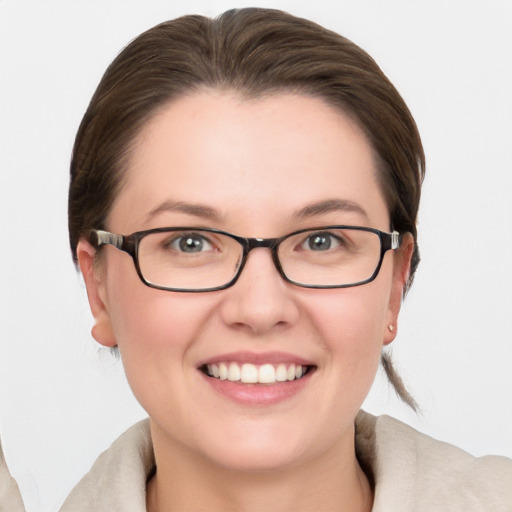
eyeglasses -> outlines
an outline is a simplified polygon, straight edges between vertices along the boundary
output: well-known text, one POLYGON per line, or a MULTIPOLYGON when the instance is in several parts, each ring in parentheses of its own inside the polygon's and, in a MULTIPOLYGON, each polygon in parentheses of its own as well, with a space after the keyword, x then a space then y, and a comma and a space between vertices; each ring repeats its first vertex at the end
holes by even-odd
POLYGON ((127 236, 114 234, 101 230, 92 230, 90 242, 97 246, 112 245, 132 257, 138 274, 143 283, 154 288, 178 292, 205 292, 225 289, 233 285, 240 276, 250 251, 256 248, 270 248, 275 266, 284 280, 297 286, 323 289, 352 287, 370 282, 377 277, 386 251, 398 248, 400 244, 400 234, 395 231, 389 233, 366 227, 334 225, 296 231, 278 238, 246 238, 216 229, 189 227, 168 227, 136 232, 127 236))

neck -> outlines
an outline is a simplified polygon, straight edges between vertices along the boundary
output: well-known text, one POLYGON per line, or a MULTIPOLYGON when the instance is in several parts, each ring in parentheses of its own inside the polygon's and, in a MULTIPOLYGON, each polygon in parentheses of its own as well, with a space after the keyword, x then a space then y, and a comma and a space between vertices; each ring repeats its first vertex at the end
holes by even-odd
POLYGON ((147 512, 198 511, 221 512, 255 512, 260 510, 307 512, 314 510, 332 511, 371 512, 373 495, 368 479, 360 467, 355 455, 353 436, 351 444, 345 443, 333 447, 329 452, 300 464, 278 470, 256 471, 227 469, 204 459, 182 446, 161 446, 159 437, 152 429, 157 470, 153 478, 148 482, 147 499, 147 512))

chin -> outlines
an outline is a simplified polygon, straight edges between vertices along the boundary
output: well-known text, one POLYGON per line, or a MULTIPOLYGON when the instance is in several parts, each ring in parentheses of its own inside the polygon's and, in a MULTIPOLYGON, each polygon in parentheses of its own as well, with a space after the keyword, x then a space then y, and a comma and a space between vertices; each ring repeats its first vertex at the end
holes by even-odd
POLYGON ((216 436, 211 430, 208 438, 208 445, 202 447, 203 454, 216 465, 232 471, 262 473, 282 470, 300 463, 307 456, 303 449, 304 446, 309 446, 314 449, 311 445, 311 439, 307 439, 306 433, 301 434, 300 429, 295 424, 291 430, 288 425, 261 425, 257 427, 241 420, 239 429, 222 429, 216 436))
POLYGON ((270 448, 262 448, 262 446, 254 447, 242 447, 233 445, 229 450, 225 451, 221 454, 211 454, 213 463, 227 471, 242 473, 272 473, 286 469, 300 464, 302 458, 299 454, 297 450, 292 450, 283 449, 277 450, 270 448))

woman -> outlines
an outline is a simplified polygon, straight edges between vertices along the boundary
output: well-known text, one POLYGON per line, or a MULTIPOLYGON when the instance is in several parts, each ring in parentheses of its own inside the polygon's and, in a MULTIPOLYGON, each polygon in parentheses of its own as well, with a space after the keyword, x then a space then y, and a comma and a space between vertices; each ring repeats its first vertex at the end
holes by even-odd
MULTIPOLYGON (((90 103, 77 135, 71 169, 69 216, 71 248, 83 274, 94 319, 93 336, 102 345, 119 348, 128 381, 150 418, 125 433, 97 462, 64 503, 62 510, 465 510, 509 510, 512 462, 498 457, 476 459, 458 449, 432 440, 389 418, 374 418, 359 411, 376 373, 383 346, 393 342, 402 297, 417 267, 416 222, 424 164, 423 149, 414 121, 399 94, 368 55, 347 40, 312 23, 276 11, 249 9, 227 12, 215 21, 193 15, 157 26, 133 41, 109 67, 90 103)), ((414 404, 386 358, 383 365, 400 395, 414 408, 414 404)))

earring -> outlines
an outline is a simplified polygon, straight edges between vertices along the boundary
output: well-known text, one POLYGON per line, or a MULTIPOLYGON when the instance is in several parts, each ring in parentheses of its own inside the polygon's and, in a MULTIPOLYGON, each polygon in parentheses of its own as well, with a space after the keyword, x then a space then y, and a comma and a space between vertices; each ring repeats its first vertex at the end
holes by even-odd
POLYGON ((388 325, 388 330, 391 332, 395 331, 394 330, 394 326, 391 324, 388 325))

